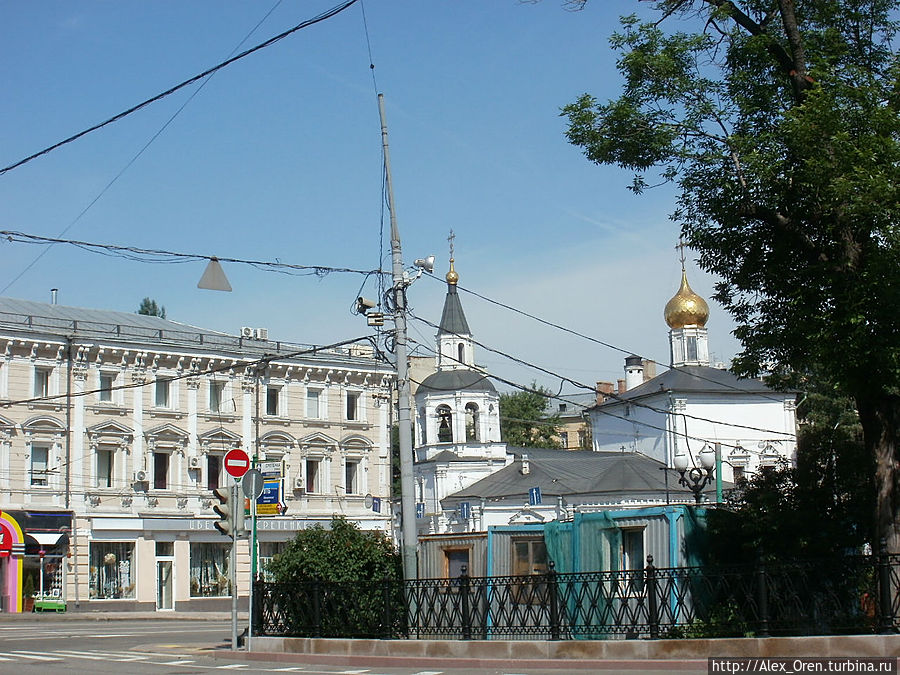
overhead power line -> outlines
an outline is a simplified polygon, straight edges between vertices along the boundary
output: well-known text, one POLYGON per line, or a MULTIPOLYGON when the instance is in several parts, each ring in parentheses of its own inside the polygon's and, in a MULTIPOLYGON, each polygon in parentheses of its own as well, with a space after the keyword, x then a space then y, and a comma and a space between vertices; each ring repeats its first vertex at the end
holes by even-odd
POLYGON ((190 85, 224 68, 229 65, 273 44, 298 31, 328 19, 340 13, 354 4, 359 0, 346 0, 346 1, 273 37, 218 64, 174 86, 169 89, 82 131, 22 159, 10 165, 0 169, 0 176, 50 152, 117 121, 190 85))
POLYGON ((261 269, 288 274, 325 276, 332 273, 350 273, 364 275, 380 274, 379 270, 363 270, 351 268, 292 264, 273 261, 252 260, 145 248, 88 242, 47 237, 14 231, 0 230, 0 236, 10 242, 44 245, 68 244, 96 254, 119 257, 143 263, 170 264, 215 260, 222 262, 245 264, 261 269))

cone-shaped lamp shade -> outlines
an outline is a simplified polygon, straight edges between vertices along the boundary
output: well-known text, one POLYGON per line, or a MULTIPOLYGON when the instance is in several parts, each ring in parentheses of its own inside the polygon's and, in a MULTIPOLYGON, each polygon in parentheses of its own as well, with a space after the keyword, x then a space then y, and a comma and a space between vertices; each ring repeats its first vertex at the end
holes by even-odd
POLYGON ((217 258, 212 257, 209 262, 197 286, 201 289, 224 291, 232 291, 232 288, 226 277, 223 269, 217 258))

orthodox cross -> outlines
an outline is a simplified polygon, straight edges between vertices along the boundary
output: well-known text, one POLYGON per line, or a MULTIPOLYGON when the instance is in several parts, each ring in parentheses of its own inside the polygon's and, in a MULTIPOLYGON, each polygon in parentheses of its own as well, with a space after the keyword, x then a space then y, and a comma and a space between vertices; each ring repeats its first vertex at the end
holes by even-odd
POLYGON ((679 250, 681 266, 683 271, 685 268, 685 257, 684 250, 686 246, 684 243, 682 238, 680 236, 679 240, 679 244, 677 244, 675 248, 679 250))
POLYGON ((454 257, 454 246, 455 234, 451 227, 450 233, 447 239, 448 239, 450 248, 450 258, 453 259, 454 257))

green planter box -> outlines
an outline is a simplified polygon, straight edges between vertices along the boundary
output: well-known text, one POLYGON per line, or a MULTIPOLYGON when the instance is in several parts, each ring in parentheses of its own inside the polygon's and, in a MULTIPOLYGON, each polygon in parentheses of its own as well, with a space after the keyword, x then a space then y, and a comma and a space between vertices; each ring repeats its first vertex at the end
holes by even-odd
POLYGON ((40 612, 51 611, 53 612, 62 613, 66 611, 66 602, 63 600, 55 598, 49 599, 35 599, 34 604, 34 612, 40 612))

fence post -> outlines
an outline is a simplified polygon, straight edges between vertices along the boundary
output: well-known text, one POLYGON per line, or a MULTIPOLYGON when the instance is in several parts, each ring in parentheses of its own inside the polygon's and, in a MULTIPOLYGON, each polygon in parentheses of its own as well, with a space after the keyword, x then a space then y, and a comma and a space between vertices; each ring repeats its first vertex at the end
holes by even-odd
POLYGON ((756 586, 757 596, 757 602, 759 614, 759 635, 762 637, 769 637, 769 620, 768 593, 767 574, 763 555, 761 549, 758 553, 757 582, 756 586))
POLYGON ((461 565, 460 584, 459 583, 461 598, 462 624, 462 639, 467 640, 471 640, 471 623, 469 597, 470 581, 467 572, 467 565, 461 565))
POLYGON ((392 581, 388 573, 385 572, 383 583, 383 611, 384 639, 390 639, 393 637, 392 614, 392 581))
POLYGON ((879 600, 878 604, 879 622, 878 633, 894 633, 894 626, 892 608, 891 569, 886 538, 881 538, 880 543, 880 548, 878 556, 878 574, 879 600))
POLYGON ((550 636, 551 640, 560 640, 560 625, 557 586, 558 582, 555 567, 555 563, 551 560, 548 565, 547 581, 548 579, 547 587, 549 595, 550 623, 550 636))
POLYGON ((262 601, 263 583, 258 578, 250 582, 254 585, 252 596, 253 607, 252 610, 252 622, 251 633, 254 637, 262 635, 262 628, 263 624, 262 617, 262 601))
POLYGON ((648 619, 650 635, 651 639, 659 639, 659 619, 658 596, 657 589, 658 585, 657 570, 653 564, 653 555, 648 555, 645 571, 646 579, 646 591, 648 602, 648 619))
POLYGON ((322 637, 321 612, 320 582, 315 578, 312 583, 313 617, 313 622, 315 626, 315 637, 322 637))

